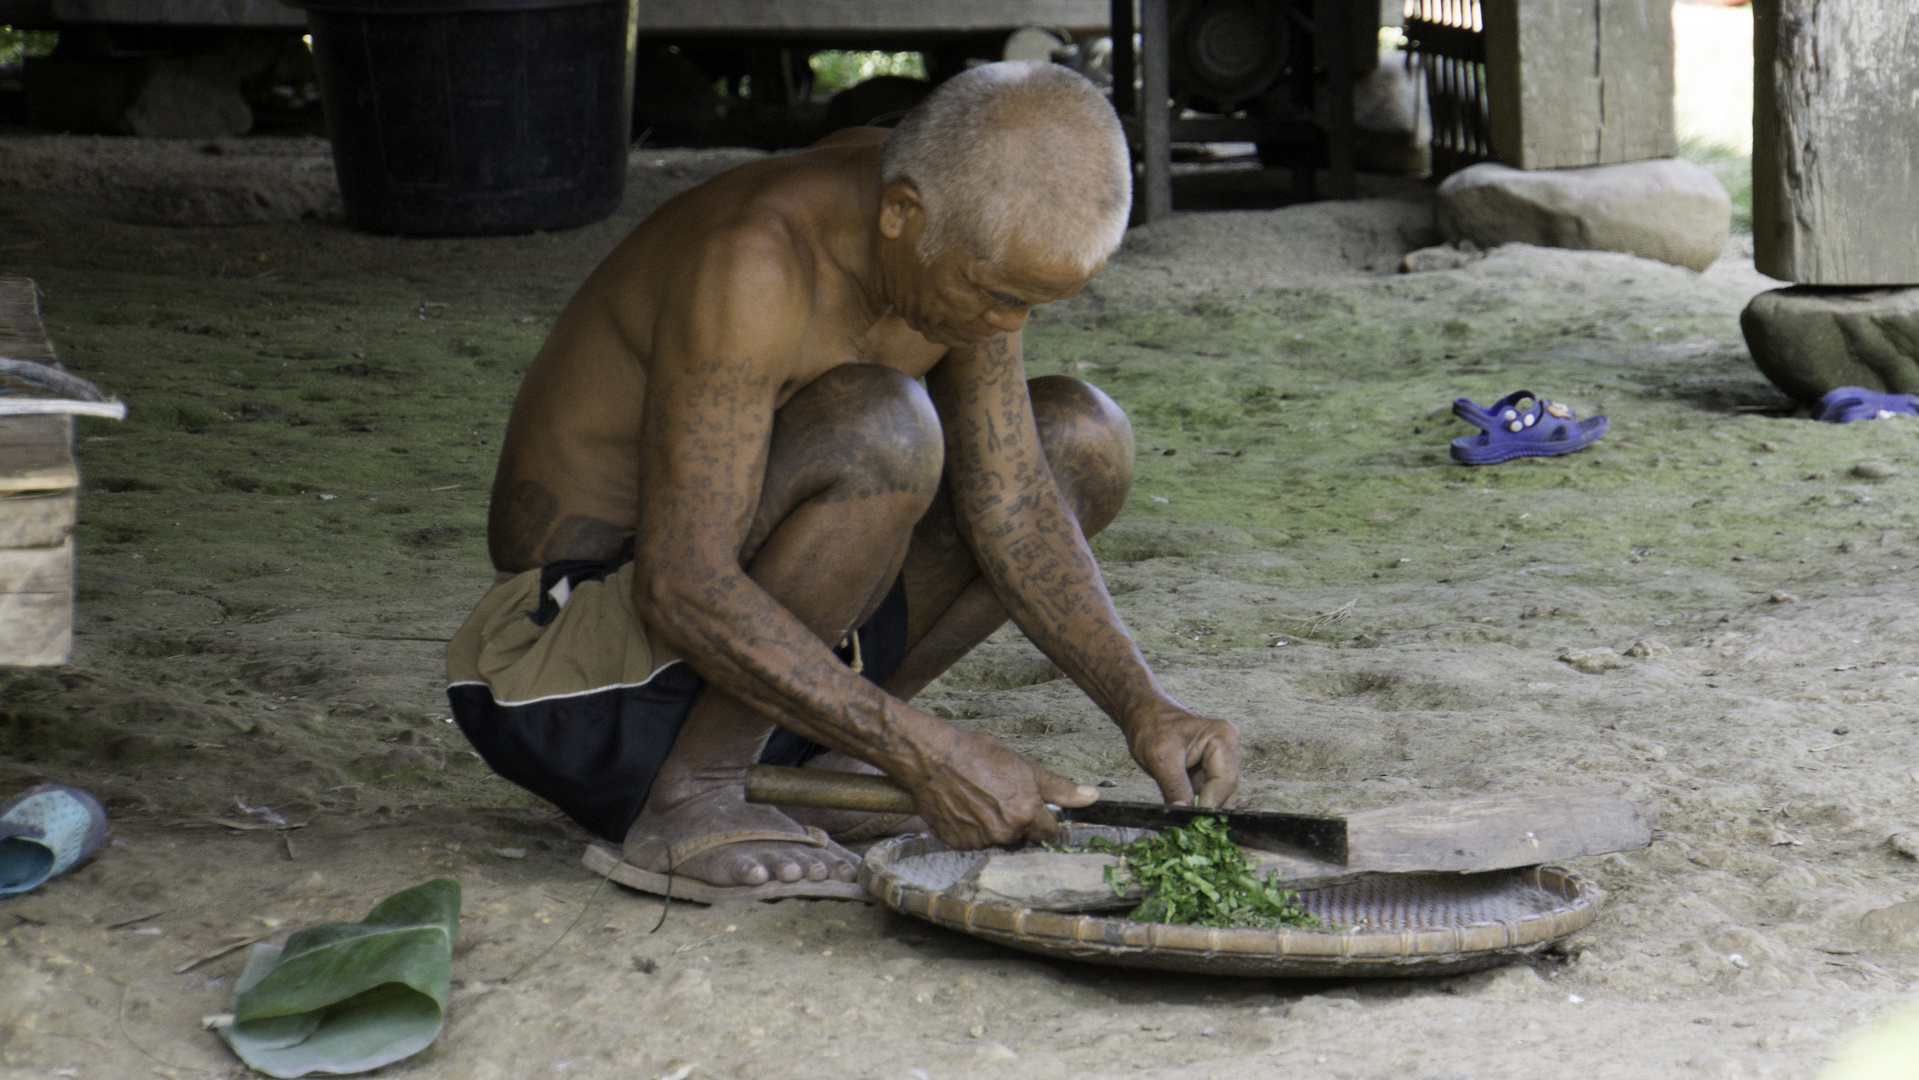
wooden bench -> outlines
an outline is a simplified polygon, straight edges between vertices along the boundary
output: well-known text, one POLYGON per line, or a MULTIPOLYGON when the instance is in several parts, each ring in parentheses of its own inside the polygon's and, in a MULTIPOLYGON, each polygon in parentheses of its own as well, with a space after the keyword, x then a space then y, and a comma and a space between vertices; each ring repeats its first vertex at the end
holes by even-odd
MULTIPOLYGON (((73 531, 77 512, 78 469, 73 454, 73 414, 68 408, 100 415, 124 415, 124 407, 116 403, 65 401, 62 395, 34 397, 21 382, 0 369, 0 384, 11 392, 0 395, 0 666, 38 666, 66 664, 71 652, 74 593, 73 531), (9 414, 32 406, 62 411, 9 414)), ((41 323, 37 288, 29 278, 0 277, 0 358, 52 366, 57 359, 41 323)))

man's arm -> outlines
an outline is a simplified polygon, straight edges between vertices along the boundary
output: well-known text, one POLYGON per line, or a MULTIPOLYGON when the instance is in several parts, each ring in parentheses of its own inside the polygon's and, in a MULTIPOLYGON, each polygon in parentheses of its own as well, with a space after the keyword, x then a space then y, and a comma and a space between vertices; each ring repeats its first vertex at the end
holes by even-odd
POLYGON ((1075 517, 1059 493, 1041 446, 1027 389, 1018 331, 972 346, 956 348, 928 375, 928 385, 946 421, 947 467, 959 530, 989 583, 1016 624, 1119 725, 1137 762, 1155 779, 1168 803, 1231 804, 1237 784, 1239 757, 1238 733, 1229 722, 1196 716, 1165 694, 1122 625, 1075 517))
POLYGON ((749 577, 737 557, 758 505, 780 386, 789 375, 792 340, 810 312, 800 279, 777 244, 750 235, 719 242, 677 282, 644 354, 648 357, 642 432, 634 604, 641 616, 714 686, 807 738, 875 764, 916 792, 922 817, 950 844, 973 847, 1050 837, 1056 829, 1044 802, 1085 802, 1075 785, 1033 766, 988 736, 959 731, 898 700, 849 670, 809 628, 749 577))

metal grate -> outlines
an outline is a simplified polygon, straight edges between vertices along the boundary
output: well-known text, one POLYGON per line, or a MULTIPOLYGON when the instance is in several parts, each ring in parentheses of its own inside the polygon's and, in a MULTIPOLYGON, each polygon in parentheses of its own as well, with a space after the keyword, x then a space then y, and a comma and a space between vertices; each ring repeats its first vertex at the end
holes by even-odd
POLYGON ((1492 160, 1483 27, 1480 0, 1404 0, 1404 29, 1415 66, 1424 75, 1432 125, 1431 156, 1434 180, 1475 163, 1492 160))

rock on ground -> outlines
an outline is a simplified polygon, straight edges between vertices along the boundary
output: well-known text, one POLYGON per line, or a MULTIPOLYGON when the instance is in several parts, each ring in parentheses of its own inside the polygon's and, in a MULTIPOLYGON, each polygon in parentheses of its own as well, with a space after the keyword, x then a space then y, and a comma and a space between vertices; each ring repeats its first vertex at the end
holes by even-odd
POLYGON ((1756 295, 1741 315, 1740 324, 1756 365, 1779 388, 1795 398, 1811 402, 1840 386, 1857 386, 1880 392, 1919 393, 1919 287, 1842 290, 1802 285, 1756 295))
POLYGON ((1493 163, 1475 165, 1452 175, 1438 187, 1438 227, 1448 241, 1467 239, 1487 248, 1515 241, 1550 247, 1624 252, 1702 271, 1720 257, 1729 237, 1731 203, 1718 180, 1700 166, 1673 158, 1590 168, 1524 171, 1493 163))

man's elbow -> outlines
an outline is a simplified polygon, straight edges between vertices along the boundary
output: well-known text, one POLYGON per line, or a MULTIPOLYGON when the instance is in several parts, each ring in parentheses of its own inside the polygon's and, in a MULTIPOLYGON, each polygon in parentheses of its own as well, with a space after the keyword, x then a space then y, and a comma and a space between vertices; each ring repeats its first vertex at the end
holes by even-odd
POLYGON ((699 636, 700 615, 707 606, 704 592, 689 580, 689 575, 655 568, 636 567, 632 598, 636 613, 650 629, 675 647, 683 647, 699 636))

